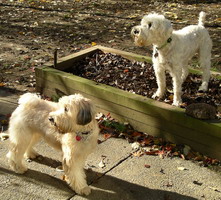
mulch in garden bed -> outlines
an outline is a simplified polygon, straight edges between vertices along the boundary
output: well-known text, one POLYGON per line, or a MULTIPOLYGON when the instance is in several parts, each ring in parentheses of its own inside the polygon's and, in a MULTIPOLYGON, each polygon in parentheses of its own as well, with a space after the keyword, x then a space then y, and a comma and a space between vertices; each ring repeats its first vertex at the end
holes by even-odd
MULTIPOLYGON (((157 85, 155 76, 152 64, 144 62, 133 61, 123 58, 122 56, 110 53, 106 53, 99 51, 92 55, 85 58, 77 62, 68 72, 72 73, 75 75, 104 84, 118 88, 129 92, 141 95, 146 97, 151 98, 157 89, 157 85)), ((184 103, 180 106, 184 108, 193 103, 206 103, 216 107, 220 107, 221 103, 221 80, 215 78, 211 78, 209 83, 209 87, 208 91, 203 93, 198 91, 198 89, 201 84, 201 76, 196 74, 192 74, 190 73, 187 78, 182 87, 183 91, 182 99, 184 103)), ((158 99, 167 103, 172 104, 173 100, 173 95, 172 82, 171 78, 168 73, 166 77, 167 90, 164 99, 158 99)), ((220 112, 218 112, 216 117, 220 118, 220 112)))

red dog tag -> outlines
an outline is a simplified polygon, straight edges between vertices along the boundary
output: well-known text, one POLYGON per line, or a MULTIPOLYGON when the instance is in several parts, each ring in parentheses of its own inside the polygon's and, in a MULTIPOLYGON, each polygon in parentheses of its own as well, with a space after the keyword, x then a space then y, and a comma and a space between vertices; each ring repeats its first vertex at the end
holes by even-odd
POLYGON ((77 134, 76 139, 78 141, 80 141, 82 139, 80 135, 79 137, 77 134))

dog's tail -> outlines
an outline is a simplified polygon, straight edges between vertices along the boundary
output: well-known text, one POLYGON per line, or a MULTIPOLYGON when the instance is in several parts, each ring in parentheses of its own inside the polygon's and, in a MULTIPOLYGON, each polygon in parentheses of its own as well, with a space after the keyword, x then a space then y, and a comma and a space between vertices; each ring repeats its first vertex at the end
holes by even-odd
POLYGON ((18 102, 21 106, 21 104, 25 105, 24 104, 28 105, 30 104, 34 104, 38 102, 40 98, 37 94, 28 93, 24 93, 26 94, 21 95, 18 101, 18 102))
POLYGON ((201 11, 199 15, 199 18, 198 25, 203 26, 204 26, 206 18, 206 13, 202 11, 201 11))

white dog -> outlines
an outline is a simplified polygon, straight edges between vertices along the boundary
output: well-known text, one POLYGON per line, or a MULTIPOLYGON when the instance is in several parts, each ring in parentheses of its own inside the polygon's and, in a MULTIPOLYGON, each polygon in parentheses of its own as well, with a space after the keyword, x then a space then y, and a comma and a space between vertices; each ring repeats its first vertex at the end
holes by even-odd
POLYGON ((74 191, 75 190, 78 194, 87 195, 92 191, 86 182, 86 178, 84 168, 85 161, 87 157, 97 145, 97 139, 99 132, 97 121, 95 119, 95 115, 93 106, 90 100, 85 98, 79 94, 61 97, 58 103, 47 101, 42 99, 35 94, 27 93, 20 97, 19 101, 19 105, 12 114, 9 125, 10 150, 7 155, 10 166, 16 173, 23 173, 28 169, 24 164, 24 158, 35 158, 37 154, 32 147, 38 142, 40 138, 44 138, 49 144, 58 149, 62 150, 63 156, 63 168, 66 176, 66 180, 74 191))
POLYGON ((131 34, 135 41, 135 44, 139 46, 148 46, 152 44, 154 46, 152 59, 158 86, 157 92, 153 95, 153 99, 157 97, 162 98, 165 92, 166 84, 165 71, 168 71, 172 77, 174 94, 173 105, 178 106, 182 103, 181 97, 182 91, 182 84, 185 80, 188 74, 188 62, 195 54, 197 51, 199 54, 199 61, 203 71, 202 82, 199 90, 204 91, 208 90, 208 84, 210 77, 211 56, 212 42, 209 35, 208 31, 204 28, 205 17, 205 13, 201 12, 199 16, 199 20, 198 25, 191 25, 184 28, 180 30, 175 31, 172 27, 171 22, 162 15, 154 13, 144 16, 141 21, 141 25, 136 26, 132 29, 131 34))

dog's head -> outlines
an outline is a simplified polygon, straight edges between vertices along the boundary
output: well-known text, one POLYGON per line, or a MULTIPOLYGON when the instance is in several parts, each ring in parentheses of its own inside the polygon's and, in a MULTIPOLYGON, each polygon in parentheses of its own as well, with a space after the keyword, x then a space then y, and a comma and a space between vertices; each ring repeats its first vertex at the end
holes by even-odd
POLYGON ((71 132, 77 127, 75 126, 83 126, 89 124, 93 119, 95 115, 94 108, 91 101, 88 99, 79 94, 74 94, 76 95, 65 96, 59 99, 58 106, 59 104, 59 109, 56 111, 50 113, 49 116, 49 120, 53 125, 57 127, 58 131, 62 133, 71 132))
POLYGON ((152 44, 156 44, 164 42, 171 36, 173 30, 172 27, 171 22, 162 15, 157 14, 155 13, 151 13, 153 14, 145 15, 141 21, 141 25, 136 26, 132 28, 131 34, 134 40, 136 46, 148 46, 152 44))

